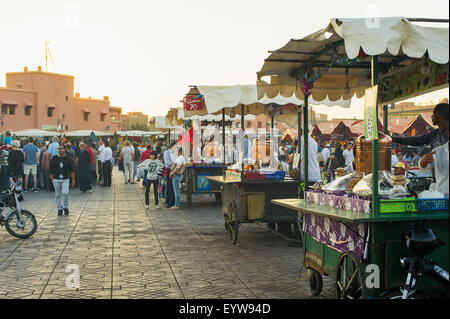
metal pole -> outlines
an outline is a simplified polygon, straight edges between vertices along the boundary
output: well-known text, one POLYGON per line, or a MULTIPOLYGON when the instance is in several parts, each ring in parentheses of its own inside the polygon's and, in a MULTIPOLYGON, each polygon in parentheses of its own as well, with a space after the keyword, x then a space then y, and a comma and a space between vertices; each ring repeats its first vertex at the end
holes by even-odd
MULTIPOLYGON (((300 139, 301 133, 301 128, 302 124, 301 121, 301 117, 302 113, 301 106, 299 106, 298 113, 298 144, 297 151, 300 155, 301 149, 300 139)), ((301 198, 301 188, 299 184, 298 187, 298 198, 301 198)), ((299 172, 300 172, 301 168, 301 160, 300 163, 297 163, 299 172)), ((301 216, 301 214, 299 211, 299 216, 301 216)), ((299 182, 300 180, 300 174, 299 176, 299 182)))
MULTIPOLYGON (((379 194, 378 183, 379 179, 378 172, 378 139, 372 140, 372 171, 373 183, 372 206, 372 213, 379 213, 379 200, 378 196, 379 194)), ((377 56, 372 56, 371 63, 371 82, 372 86, 378 85, 378 65, 377 56)), ((375 118, 376 124, 374 125, 378 125, 378 100, 376 103, 376 114, 375 118)))
POLYGON ((241 104, 241 128, 243 132, 244 138, 242 142, 242 155, 241 172, 241 181, 244 181, 244 159, 245 147, 244 143, 245 137, 244 120, 244 104, 241 104))
MULTIPOLYGON (((308 96, 305 95, 304 103, 303 118, 304 121, 303 126, 304 126, 303 131, 303 152, 304 156, 303 157, 304 165, 303 170, 304 168, 304 199, 306 199, 306 193, 308 182, 308 96)), ((300 139, 299 141, 299 146, 300 144, 300 139)))
POLYGON ((168 132, 168 147, 170 144, 171 131, 169 127, 168 132))
POLYGON ((389 134, 388 116, 388 105, 384 105, 383 108, 383 130, 385 134, 389 134))
POLYGON ((225 178, 225 110, 223 107, 222 112, 222 140, 223 146, 222 144, 223 157, 222 170, 222 174, 225 178))

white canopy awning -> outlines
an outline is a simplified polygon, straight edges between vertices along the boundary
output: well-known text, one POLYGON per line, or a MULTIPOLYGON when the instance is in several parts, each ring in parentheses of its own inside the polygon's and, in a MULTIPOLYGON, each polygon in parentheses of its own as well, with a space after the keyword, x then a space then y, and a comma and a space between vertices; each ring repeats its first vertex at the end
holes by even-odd
POLYGON ((26 129, 26 130, 14 132, 10 132, 14 135, 20 137, 42 137, 59 136, 60 134, 60 132, 52 131, 48 131, 37 129, 26 129))
POLYGON ((145 131, 135 130, 131 130, 129 131, 117 131, 116 134, 120 136, 147 136, 160 135, 163 133, 159 131, 145 131))
MULTIPOLYGON (((207 110, 204 114, 219 114, 222 109, 225 109, 225 113, 229 115, 233 113, 240 114, 241 110, 240 106, 243 104, 245 106, 244 111, 246 115, 249 114, 258 115, 262 113, 269 115, 269 111, 268 105, 280 106, 290 104, 299 105, 303 104, 303 100, 296 97, 293 93, 289 96, 278 94, 272 97, 263 95, 259 100, 258 97, 257 85, 236 85, 234 86, 198 86, 196 87, 200 93, 204 98, 207 110)), ((309 103, 312 105, 326 104, 334 105, 338 104, 343 107, 350 107, 350 101, 339 100, 334 102, 328 101, 318 102, 313 99, 309 103)))
POLYGON ((370 86, 370 56, 378 55, 379 66, 387 66, 391 65, 406 66, 413 63, 412 59, 422 58, 427 51, 430 60, 439 64, 446 64, 449 60, 449 28, 441 28, 418 26, 401 17, 384 17, 382 18, 343 19, 331 19, 329 24, 323 29, 301 39, 294 39, 290 41, 283 47, 271 53, 258 73, 258 96, 261 98, 265 96, 272 98, 281 95, 288 98, 294 95, 300 99, 304 99, 300 85, 296 78, 299 70, 302 66, 306 66, 313 60, 316 66, 324 66, 332 64, 314 84, 310 98, 319 101, 325 100, 334 101, 351 99, 355 95, 359 98, 363 96, 366 88, 370 86), (358 64, 360 68, 348 68, 348 75, 344 74, 347 66, 338 61, 338 66, 333 58, 333 51, 335 56, 345 56, 350 59, 359 58, 358 64), (261 79, 266 76, 271 76, 270 84, 261 79), (346 83, 348 79, 348 89, 344 90, 346 83))
POLYGON ((93 131, 96 136, 112 136, 115 134, 112 132, 106 132, 91 130, 78 130, 74 131, 70 131, 63 134, 67 137, 89 137, 93 131))

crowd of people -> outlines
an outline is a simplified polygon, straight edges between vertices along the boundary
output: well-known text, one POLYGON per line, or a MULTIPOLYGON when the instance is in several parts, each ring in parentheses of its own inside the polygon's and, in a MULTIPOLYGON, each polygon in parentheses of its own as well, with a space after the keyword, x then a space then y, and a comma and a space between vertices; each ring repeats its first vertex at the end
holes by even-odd
POLYGON ((69 214, 69 188, 79 188, 81 194, 91 193, 95 185, 102 187, 111 187, 112 168, 117 164, 119 169, 123 171, 125 184, 135 184, 141 180, 145 188, 146 208, 149 208, 149 193, 152 186, 154 194, 156 208, 160 209, 159 202, 160 198, 165 198, 166 207, 172 209, 180 209, 180 191, 182 175, 182 169, 186 162, 175 142, 168 147, 164 142, 159 142, 142 146, 135 142, 125 141, 121 144, 101 140, 95 144, 91 139, 71 142, 64 138, 53 137, 51 141, 44 141, 40 142, 31 136, 25 141, 14 140, 8 131, 0 149, 0 187, 1 191, 9 190, 12 183, 22 182, 24 193, 44 191, 55 192, 58 215, 69 214))

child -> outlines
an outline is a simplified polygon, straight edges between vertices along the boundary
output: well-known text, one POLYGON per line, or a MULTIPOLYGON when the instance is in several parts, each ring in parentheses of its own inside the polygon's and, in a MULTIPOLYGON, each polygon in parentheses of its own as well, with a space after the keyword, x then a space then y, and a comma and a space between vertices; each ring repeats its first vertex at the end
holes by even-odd
POLYGON ((146 160, 138 166, 138 170, 147 170, 147 174, 146 177, 147 179, 145 195, 145 209, 149 208, 149 196, 150 186, 153 185, 154 194, 155 202, 156 209, 160 209, 159 205, 158 186, 159 181, 159 177, 163 172, 164 168, 164 164, 157 158, 157 154, 155 150, 150 153, 150 158, 146 160))

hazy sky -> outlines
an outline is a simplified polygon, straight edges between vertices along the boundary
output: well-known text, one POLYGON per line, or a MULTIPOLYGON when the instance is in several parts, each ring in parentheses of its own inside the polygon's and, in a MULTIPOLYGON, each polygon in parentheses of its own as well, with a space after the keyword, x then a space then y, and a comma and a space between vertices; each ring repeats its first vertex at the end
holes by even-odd
MULTIPOLYGON (((180 106, 179 101, 188 90, 188 85, 218 85, 255 84, 257 74, 270 50, 278 49, 292 38, 301 38, 325 26, 331 18, 349 18, 373 15, 376 9, 379 16, 425 17, 448 18, 449 0, 416 1, 412 0, 355 1, 233 0, 175 0, 169 1, 119 0, 38 0, 0 0, 0 24, 2 48, 0 52, 0 86, 5 86, 5 72, 22 71, 24 66, 28 66, 29 70, 36 70, 38 65, 44 66, 44 42, 48 40, 58 73, 75 75, 75 91, 80 92, 82 97, 101 98, 108 94, 112 105, 122 107, 124 112, 138 110, 151 115, 165 115, 170 107, 180 106)), ((333 112, 342 117, 362 114, 360 105, 357 101, 347 112, 333 112)), ((432 98, 448 97, 448 88, 432 98)), ((48 72, 56 72, 49 62, 48 72)))

